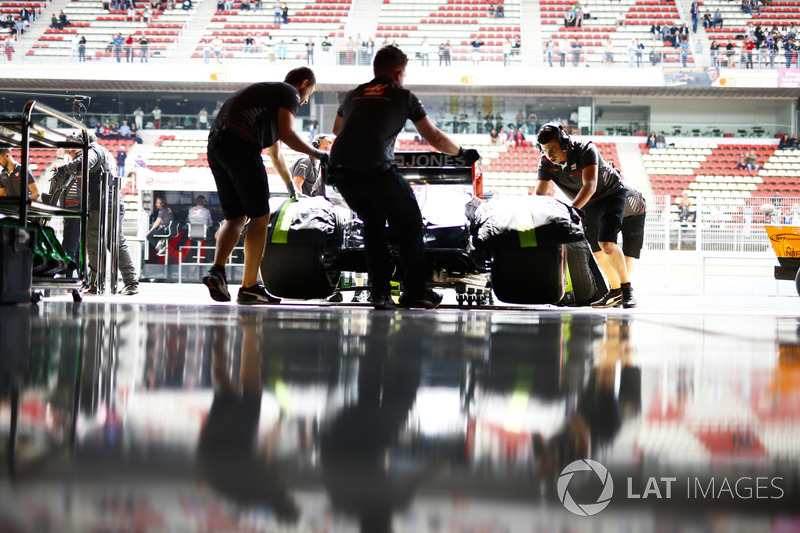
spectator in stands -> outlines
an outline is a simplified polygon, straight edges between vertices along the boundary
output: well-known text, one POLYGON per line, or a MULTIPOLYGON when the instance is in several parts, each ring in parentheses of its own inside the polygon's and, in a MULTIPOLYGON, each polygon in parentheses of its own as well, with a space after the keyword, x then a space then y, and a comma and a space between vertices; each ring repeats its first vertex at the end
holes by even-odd
POLYGON ((789 142, 789 148, 795 150, 800 149, 800 140, 798 140, 797 134, 793 134, 789 142))
POLYGON ((656 137, 656 146, 654 147, 658 148, 663 149, 667 147, 665 138, 662 131, 659 131, 658 135, 656 137))
POLYGON ((652 66, 656 66, 661 60, 661 56, 659 52, 654 48, 650 51, 649 58, 652 66))
POLYGON ((274 19, 274 23, 280 25, 282 22, 282 3, 279 1, 274 1, 273 4, 274 19))
POLYGON ((489 18, 495 18, 495 8, 493 4, 490 4, 488 8, 488 14, 489 18))
POLYGON ((215 36, 211 42, 211 46, 217 63, 220 64, 222 63, 221 58, 223 45, 223 41, 219 36, 215 36))
POLYGON ((140 62, 149 62, 149 40, 146 34, 143 34, 139 39, 138 43, 140 48, 140 62))
POLYGON ((692 24, 692 29, 693 33, 696 33, 698 27, 700 15, 700 1, 694 0, 691 5, 690 9, 690 13, 692 24))
POLYGON ((611 67, 613 66, 614 46, 610 37, 604 47, 604 66, 611 67))
POLYGON ((781 150, 789 149, 790 141, 788 135, 784 134, 779 141, 778 149, 781 150))
POLYGON ((211 42, 206 38, 204 38, 201 43, 204 64, 209 64, 212 50, 211 42))
POLYGON ((570 45, 566 38, 561 38, 558 42, 559 63, 561 67, 566 67, 566 60, 567 54, 570 48, 570 45))
POLYGON ((204 130, 208 129, 208 112, 204 106, 198 113, 198 128, 204 130))
POLYGON ((63 28, 60 27, 60 22, 58 16, 54 13, 53 13, 51 19, 50 29, 57 29, 59 30, 63 28))
MULTIPOLYGON (((421 66, 430 66, 429 57, 431 50, 431 46, 428 40, 428 36, 424 36, 419 48, 419 55, 421 66)), ((505 57, 504 59, 504 66, 505 64, 505 57)))
POLYGON ((719 67, 719 52, 720 44, 715 40, 711 41, 710 49, 711 63, 712 67, 719 67))
POLYGON ((521 50, 521 42, 519 37, 518 37, 516 38, 515 39, 514 44, 512 48, 512 55, 519 55, 521 50))
POLYGON ((438 50, 439 62, 439 66, 450 66, 449 40, 445 43, 440 43, 438 50))
POLYGON ((555 53, 555 51, 558 45, 555 39, 551 38, 545 44, 545 58, 550 67, 553 67, 553 60, 555 53))
POLYGON ((307 65, 314 65, 314 50, 315 44, 312 38, 310 36, 305 45, 307 58, 307 65))
POLYGON ((628 63, 629 68, 633 68, 636 57, 636 53, 637 49, 636 44, 636 39, 631 39, 627 47, 628 63))
POLYGON ((59 16, 59 23, 60 25, 59 29, 63 29, 71 25, 71 22, 68 20, 67 16, 63 10, 61 10, 59 16))
POLYGON ((745 159, 746 163, 746 170, 753 172, 759 171, 760 167, 757 158, 751 150, 747 155, 745 159))
POLYGON ((680 54, 681 62, 683 67, 687 67, 687 64, 689 56, 690 48, 688 38, 682 37, 680 45, 680 54))
POLYGON ((156 129, 160 129, 161 127, 161 122, 162 112, 158 106, 156 105, 153 109, 151 113, 153 116, 154 128, 156 129))
POLYGON ((15 50, 13 46, 12 39, 8 38, 5 42, 3 49, 8 62, 12 61, 13 55, 13 54, 15 50))
MULTIPOLYGON (((22 165, 15 161, 11 153, 11 149, 7 147, 0 147, 0 197, 20 197, 22 186, 21 171, 22 165)), ((40 192, 36 184, 35 178, 31 170, 28 169, 27 183, 28 189, 28 198, 31 200, 37 200, 40 196, 40 192)))
POLYGON ((249 11, 250 7, 250 0, 240 0, 240 11, 249 11))
POLYGON ((479 40, 476 36, 471 43, 472 49, 472 66, 479 66, 481 59, 481 47, 485 44, 483 40, 479 40))
POLYGON ((151 8, 150 7, 146 7, 142 13, 142 20, 145 24, 149 23, 153 13, 151 8))
POLYGON ((736 45, 733 40, 729 40, 726 46, 726 66, 732 69, 735 65, 736 45))
POLYGON ((751 12, 750 0, 741 0, 740 11, 750 16, 751 12))
POLYGON ((492 128, 491 129, 489 134, 490 136, 490 143, 493 144, 497 144, 499 141, 499 135, 496 129, 492 128))
POLYGON ((708 29, 713 27, 713 18, 711 13, 708 9, 706 11, 702 18, 702 22, 704 29, 708 29))
POLYGON ((496 6, 495 13, 495 18, 504 18, 504 5, 501 3, 496 6))
POLYGON ((126 59, 126 62, 133 62, 133 48, 134 42, 133 35, 130 33, 124 41, 124 47, 126 59))
POLYGON ((524 133, 522 132, 521 128, 517 128, 514 134, 514 143, 516 147, 518 147, 524 145, 525 139, 524 133))
POLYGON ((117 62, 121 62, 122 49, 124 42, 124 38, 121 33, 119 33, 112 38, 111 44, 113 49, 114 55, 116 58, 117 62))
POLYGON ((746 169, 747 164, 746 161, 746 152, 741 152, 738 157, 736 167, 738 170, 742 170, 746 169))
POLYGON ((127 154, 123 145, 120 145, 116 156, 117 170, 117 176, 121 178, 124 177, 125 163, 127 158, 127 154))
POLYGON ((281 15, 283 24, 288 24, 288 11, 289 9, 286 3, 283 3, 281 9, 281 15))
POLYGON ((745 38, 742 47, 742 52, 745 65, 745 68, 749 69, 753 69, 753 55, 755 48, 755 44, 750 38, 745 38))
POLYGON ((692 201, 687 192, 683 192, 683 193, 678 205, 678 214, 679 222, 684 223, 694 223, 696 219, 696 213, 692 201))
POLYGON ((646 142, 646 146, 649 148, 655 148, 656 146, 656 135, 654 131, 651 131, 650 135, 648 137, 646 142))
POLYGON ((622 10, 620 10, 617 15, 615 22, 615 25, 618 26, 623 27, 625 24, 626 20, 625 16, 625 12, 622 10))
POLYGON ((579 66, 581 57, 582 45, 579 41, 575 40, 572 44, 573 64, 574 68, 579 66))
POLYGON ((118 138, 121 139, 127 140, 131 139, 131 129, 127 122, 127 120, 123 120, 118 130, 118 138))
POLYGON ((713 17, 713 28, 723 28, 723 17, 719 9, 718 9, 714 12, 713 17))
POLYGON ((575 13, 572 9, 568 9, 564 14, 564 28, 574 27, 576 23, 575 13))

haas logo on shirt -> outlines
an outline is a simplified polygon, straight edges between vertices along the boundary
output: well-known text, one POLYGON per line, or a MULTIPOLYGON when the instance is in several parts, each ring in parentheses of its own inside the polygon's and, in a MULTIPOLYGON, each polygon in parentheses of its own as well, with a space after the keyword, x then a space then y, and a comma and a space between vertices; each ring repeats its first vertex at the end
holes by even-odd
POLYGON ((375 85, 371 85, 365 88, 364 96, 382 96, 387 86, 386 84, 377 84, 375 85))

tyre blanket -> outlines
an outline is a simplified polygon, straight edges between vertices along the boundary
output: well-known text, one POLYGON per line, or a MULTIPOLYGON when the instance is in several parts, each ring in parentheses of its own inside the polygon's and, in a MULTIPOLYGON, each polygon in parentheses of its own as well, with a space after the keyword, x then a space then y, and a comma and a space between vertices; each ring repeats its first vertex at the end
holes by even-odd
POLYGON ((489 248, 523 248, 555 245, 576 242, 585 239, 579 211, 575 208, 550 196, 527 196, 510 198, 494 198, 481 204, 474 210, 473 229, 476 247, 489 248))
POLYGON ((268 242, 278 244, 324 244, 329 240, 341 235, 341 224, 337 222, 337 217, 334 204, 323 197, 306 197, 296 200, 286 199, 280 203, 270 201, 270 221, 268 231, 268 242))
POLYGON ((588 241, 584 240, 566 245, 566 252, 567 272, 565 294, 561 304, 569 306, 579 306, 588 305, 599 299, 607 292, 608 288, 604 278, 592 252, 588 241))

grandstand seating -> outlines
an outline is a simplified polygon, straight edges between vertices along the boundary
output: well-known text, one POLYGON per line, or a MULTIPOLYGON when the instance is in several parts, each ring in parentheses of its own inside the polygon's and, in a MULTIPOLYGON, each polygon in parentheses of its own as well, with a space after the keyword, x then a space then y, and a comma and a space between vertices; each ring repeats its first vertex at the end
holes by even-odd
POLYGON ((645 145, 641 145, 645 170, 648 175, 655 195, 671 195, 676 201, 685 190, 695 201, 701 197, 706 204, 724 203, 729 204, 738 197, 741 204, 750 197, 800 196, 800 152, 793 150, 776 150, 775 145, 753 144, 719 144, 709 143, 702 145, 694 144, 678 145, 665 149, 648 149, 645 145), (737 169, 738 156, 744 151, 755 156, 760 169, 752 171, 737 169))
MULTIPOLYGON (((587 64, 603 64, 605 46, 610 38, 614 49, 614 65, 628 65, 628 48, 631 41, 638 38, 645 47, 642 59, 643 63, 648 63, 650 51, 655 50, 659 55, 663 63, 680 63, 680 52, 668 43, 650 33, 650 29, 653 24, 675 26, 682 24, 678 10, 673 0, 621 0, 617 2, 605 1, 591 4, 591 19, 584 19, 581 27, 564 27, 564 15, 576 2, 569 0, 540 0, 541 19, 543 34, 559 42, 562 48, 565 42, 569 47, 565 63, 570 66, 573 62, 572 44, 578 41, 582 47, 580 66, 587 64), (624 17, 624 24, 618 25, 617 21, 620 14, 624 17)), ((688 62, 693 63, 695 58, 690 54, 688 62)), ((546 36, 541 45, 546 46, 546 36)), ((553 61, 557 66, 558 56, 553 61)))
MULTIPOLYGON (((305 43, 311 38, 315 43, 315 58, 320 60, 323 53, 319 45, 322 36, 326 36, 333 40, 344 37, 344 29, 351 5, 350 0, 313 0, 313 4, 305 1, 286 2, 289 9, 288 24, 278 24, 275 20, 271 3, 265 2, 261 10, 241 9, 241 2, 232 2, 232 11, 217 11, 203 34, 203 39, 210 42, 219 37, 222 42, 222 58, 277 60, 277 46, 282 40, 286 48, 286 59, 291 60, 306 59, 305 43), (251 34, 256 40, 256 46, 249 50, 245 51, 245 38, 251 34)), ((202 41, 193 52, 193 58, 201 58, 204 54, 202 41)))
MULTIPOLYGON (((503 62, 502 49, 506 39, 513 41, 521 37, 521 18, 518 0, 504 2, 504 17, 494 18, 489 15, 489 3, 481 0, 450 0, 433 3, 422 0, 392 0, 384 3, 379 17, 376 37, 378 42, 394 42, 408 53, 413 60, 425 35, 429 38, 431 49, 429 58, 433 65, 438 63, 437 49, 439 45, 449 40, 452 46, 451 61, 472 61, 472 40, 483 41, 481 62, 503 62)), ((515 55, 512 59, 520 57, 515 55)))
MULTIPOLYGON (((150 57, 159 57, 167 55, 171 47, 178 43, 193 15, 196 7, 188 10, 178 9, 163 11, 154 11, 150 20, 146 23, 142 18, 143 8, 136 8, 134 20, 129 20, 125 11, 107 11, 103 9, 101 0, 73 0, 63 9, 71 25, 61 30, 49 28, 45 32, 27 53, 27 55, 46 56, 70 56, 77 61, 77 51, 72 48, 72 42, 75 36, 83 36, 87 39, 86 52, 87 60, 111 57, 113 53, 109 43, 114 36, 121 32, 124 38, 133 34, 134 40, 133 55, 137 61, 141 61, 141 50, 137 42, 142 35, 146 35, 149 42, 148 51, 150 57)), ((39 24, 49 24, 49 19, 46 15, 43 19, 39 24)), ((124 49, 121 55, 125 56, 124 49)))

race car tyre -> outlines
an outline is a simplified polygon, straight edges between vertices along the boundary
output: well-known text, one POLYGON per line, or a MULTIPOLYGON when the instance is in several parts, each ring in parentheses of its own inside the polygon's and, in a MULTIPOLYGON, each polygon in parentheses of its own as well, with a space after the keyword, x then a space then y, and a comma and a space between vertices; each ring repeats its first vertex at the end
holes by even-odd
POLYGON ((798 294, 799 297, 800 295, 800 270, 799 268, 795 277, 795 282, 796 290, 798 294))
POLYGON ((560 245, 530 248, 512 249, 497 249, 492 253, 491 276, 492 287, 497 298, 503 302, 517 304, 555 304, 564 296, 565 262, 564 247, 560 245))
POLYGON ((267 245, 261 264, 261 273, 264 284, 268 292, 278 297, 294 299, 320 299, 329 297, 336 290, 341 272, 326 267, 323 259, 324 255, 322 247, 310 245, 290 244, 272 244, 267 245))

